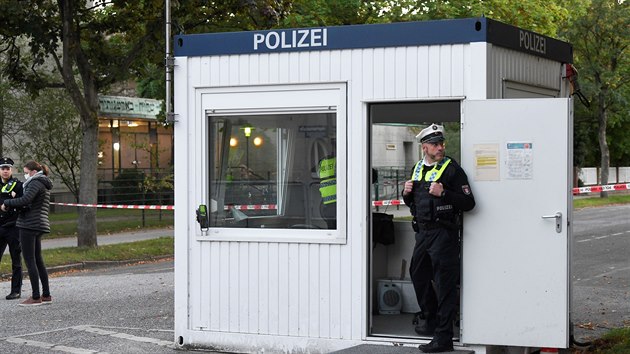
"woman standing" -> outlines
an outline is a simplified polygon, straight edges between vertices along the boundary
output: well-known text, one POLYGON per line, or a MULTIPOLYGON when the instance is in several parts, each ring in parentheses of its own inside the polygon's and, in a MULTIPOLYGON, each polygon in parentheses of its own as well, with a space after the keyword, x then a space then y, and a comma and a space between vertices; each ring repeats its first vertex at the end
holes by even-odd
POLYGON ((4 211, 8 208, 25 207, 18 217, 16 225, 19 229, 20 239, 22 247, 23 257, 27 267, 32 289, 32 296, 22 302, 19 306, 33 306, 52 302, 49 286, 47 271, 41 253, 41 238, 43 234, 50 232, 50 225, 48 217, 50 198, 50 192, 52 188, 52 183, 48 177, 48 168, 34 161, 30 161, 24 165, 25 181, 23 185, 23 197, 5 200, 0 208, 4 211), (41 279, 42 292, 40 297, 39 283, 41 279))

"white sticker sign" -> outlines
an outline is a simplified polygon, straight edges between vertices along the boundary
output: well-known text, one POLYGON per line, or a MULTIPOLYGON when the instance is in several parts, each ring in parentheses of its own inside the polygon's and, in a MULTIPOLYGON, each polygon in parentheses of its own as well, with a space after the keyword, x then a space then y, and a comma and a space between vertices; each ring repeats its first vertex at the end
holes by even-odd
POLYGON ((507 154, 506 152, 506 173, 508 179, 533 179, 533 143, 529 142, 508 142, 506 145, 507 154))

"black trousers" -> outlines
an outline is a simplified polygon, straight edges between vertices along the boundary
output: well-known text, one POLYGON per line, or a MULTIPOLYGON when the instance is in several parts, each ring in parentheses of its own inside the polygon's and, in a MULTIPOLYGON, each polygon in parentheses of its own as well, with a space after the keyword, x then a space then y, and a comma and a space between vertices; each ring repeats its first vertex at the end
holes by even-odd
POLYGON ((422 311, 437 322, 434 338, 441 343, 452 343, 453 333, 453 325, 456 315, 459 300, 457 286, 459 282, 460 264, 459 251, 460 253, 458 231, 440 227, 432 229, 421 229, 415 234, 416 241, 410 265, 410 275, 415 290, 418 303, 422 311))
POLYGON ((40 290, 39 283, 41 279, 42 291, 41 295, 46 296, 50 296, 48 274, 41 253, 41 238, 44 232, 33 230, 20 228, 20 240, 22 247, 24 260, 27 267, 32 289, 32 299, 40 299, 40 290))
POLYGON ((0 262, 7 246, 8 246, 12 264, 11 293, 20 293, 23 279, 22 276, 22 269, 21 256, 22 252, 19 237, 19 229, 15 226, 4 227, 6 226, 0 226, 0 262))

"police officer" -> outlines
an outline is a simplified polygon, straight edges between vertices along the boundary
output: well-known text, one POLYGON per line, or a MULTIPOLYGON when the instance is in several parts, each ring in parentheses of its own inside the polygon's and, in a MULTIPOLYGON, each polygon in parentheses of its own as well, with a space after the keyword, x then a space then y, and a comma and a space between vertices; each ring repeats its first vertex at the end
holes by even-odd
POLYGON ((420 132, 416 137, 421 143, 423 159, 415 165, 410 180, 406 181, 402 195, 405 203, 410 207, 413 217, 412 224, 416 232, 415 237, 416 241, 410 266, 410 274, 424 321, 418 321, 415 330, 419 335, 433 336, 432 342, 420 346, 420 350, 426 353, 431 353, 449 351, 453 350, 453 326, 459 302, 457 288, 459 282, 460 260, 459 234, 461 222, 461 213, 473 209, 475 202, 465 172, 453 159, 445 155, 444 136, 444 126, 433 124, 420 132))
POLYGON ((336 157, 332 155, 331 156, 327 156, 320 160, 318 166, 318 175, 320 179, 320 185, 319 189, 322 200, 321 207, 321 214, 326 222, 329 229, 336 229, 336 199, 337 195, 336 180, 336 157))
MULTIPOLYGON (((11 293, 5 297, 8 300, 17 299, 21 297, 22 277, 21 254, 21 248, 19 240, 19 231, 16 226, 16 222, 18 215, 18 211, 14 209, 9 209, 6 211, 0 211, 0 261, 8 244, 12 265, 11 293)), ((12 169, 14 161, 6 156, 0 159, 0 175, 1 179, 0 188, 0 205, 7 199, 21 197, 23 194, 23 187, 21 182, 12 176, 12 169)))

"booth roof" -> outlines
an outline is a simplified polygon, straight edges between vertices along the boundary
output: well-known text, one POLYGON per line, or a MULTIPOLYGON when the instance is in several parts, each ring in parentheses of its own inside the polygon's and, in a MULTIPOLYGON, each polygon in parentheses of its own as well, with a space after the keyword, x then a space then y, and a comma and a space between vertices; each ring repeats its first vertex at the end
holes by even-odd
POLYGON ((281 29, 262 31, 232 32, 185 35, 174 36, 174 55, 182 57, 306 51, 314 51, 348 49, 430 45, 443 44, 457 44, 477 42, 485 42, 565 63, 572 63, 572 46, 568 43, 490 19, 484 17, 476 18, 381 24, 356 25, 291 29, 281 29))

